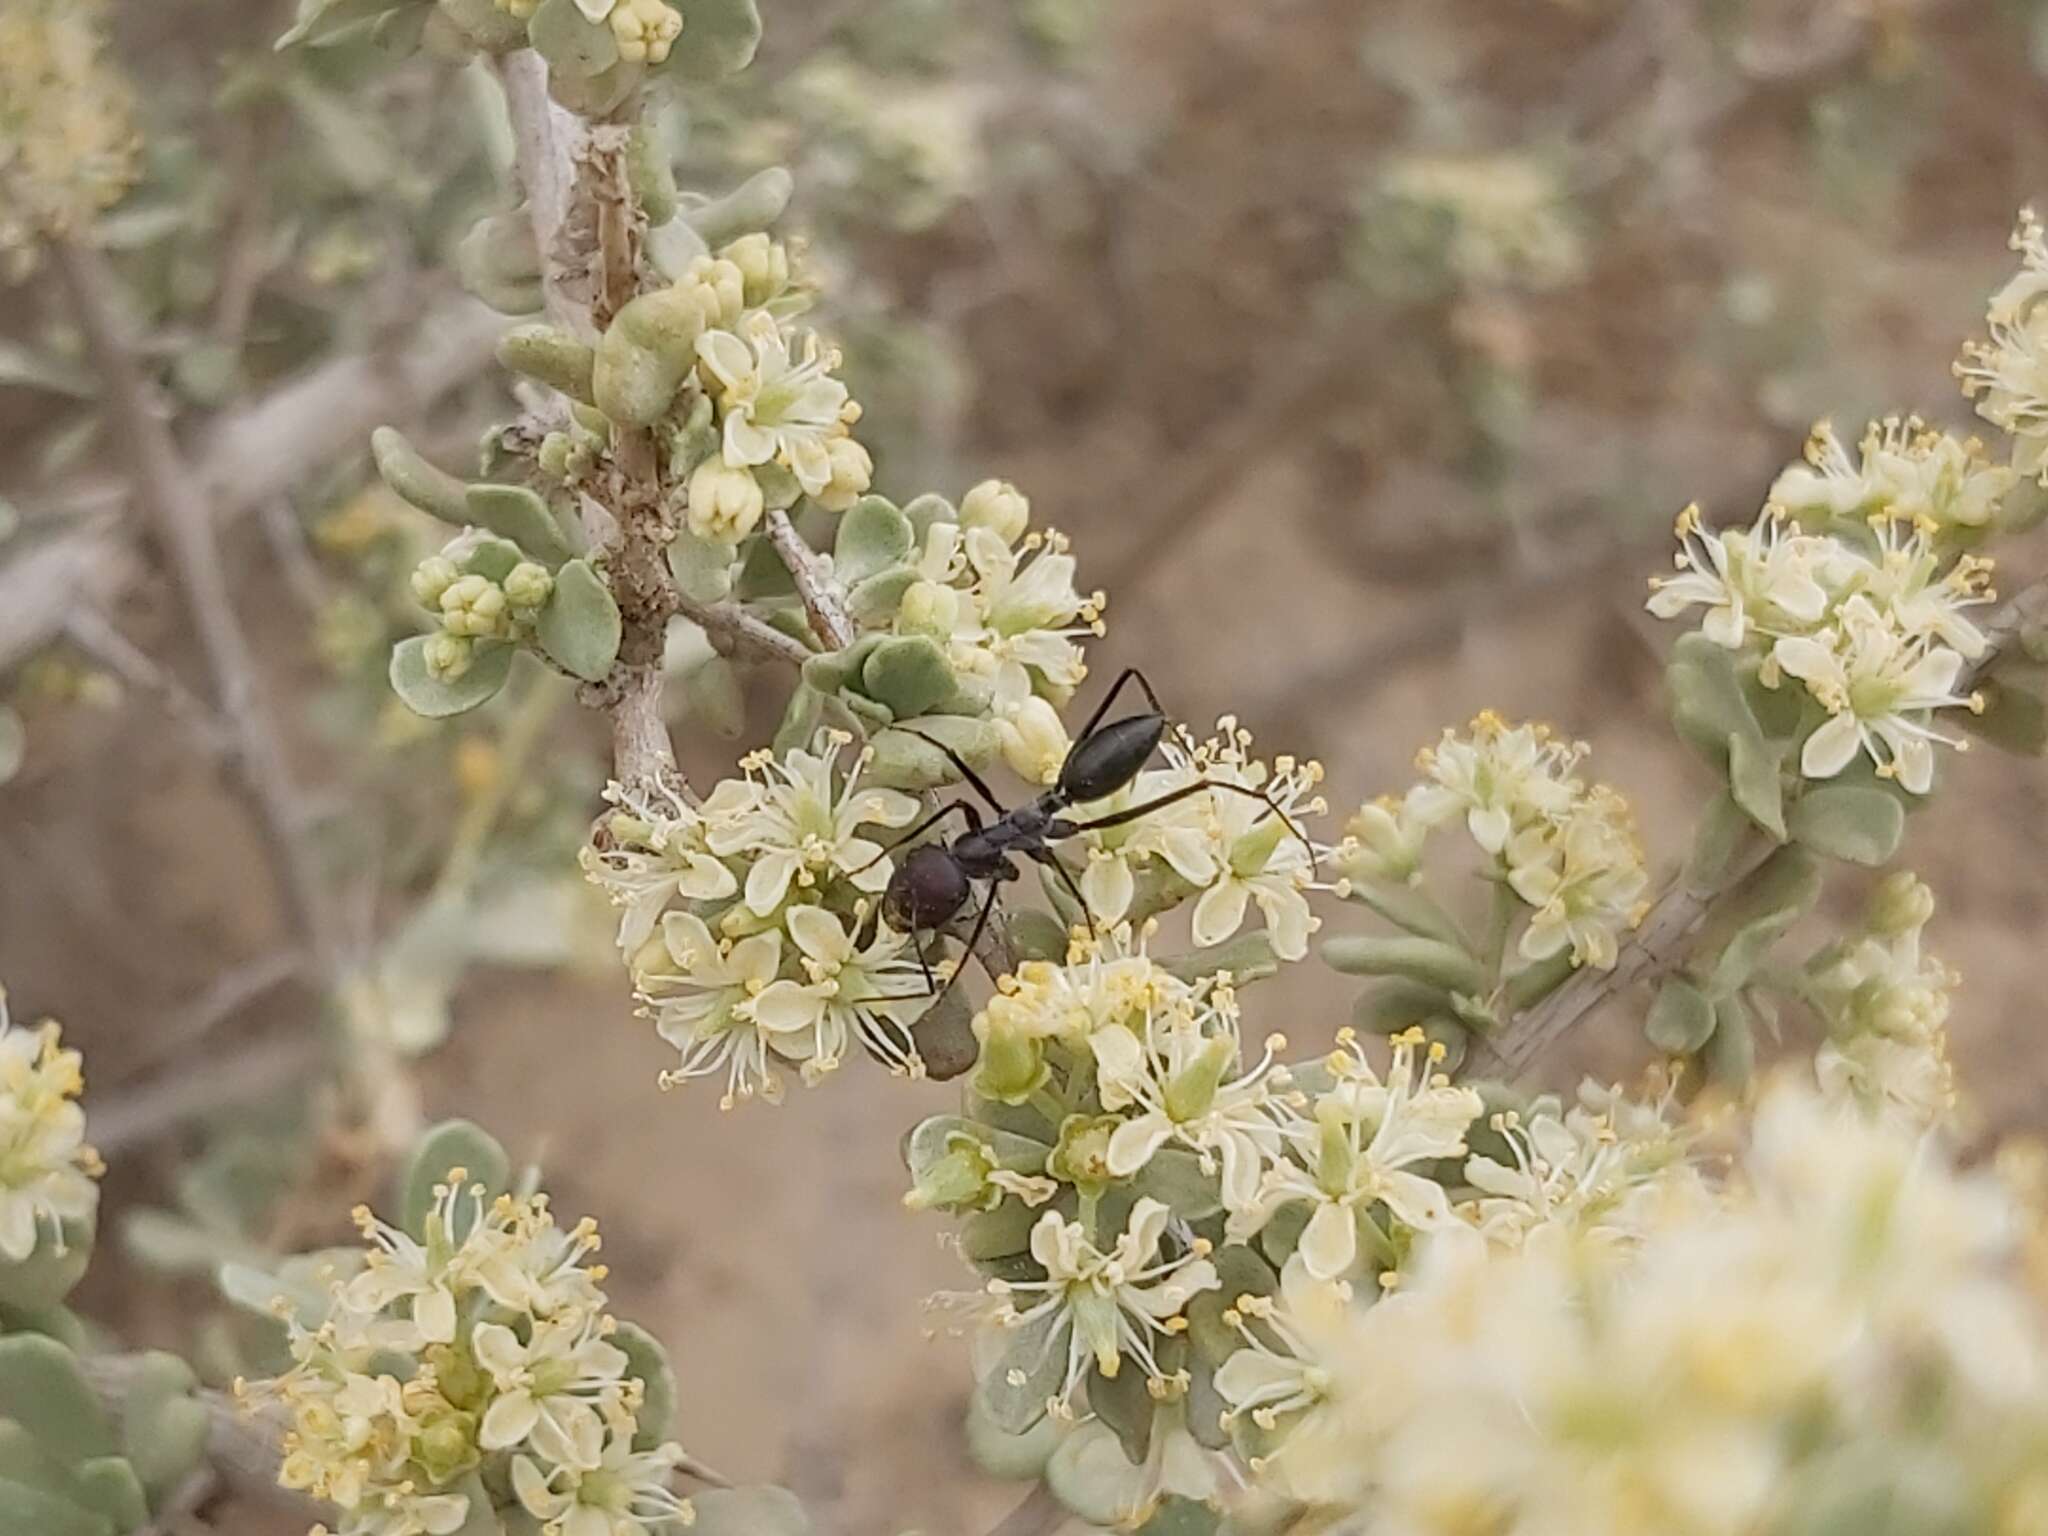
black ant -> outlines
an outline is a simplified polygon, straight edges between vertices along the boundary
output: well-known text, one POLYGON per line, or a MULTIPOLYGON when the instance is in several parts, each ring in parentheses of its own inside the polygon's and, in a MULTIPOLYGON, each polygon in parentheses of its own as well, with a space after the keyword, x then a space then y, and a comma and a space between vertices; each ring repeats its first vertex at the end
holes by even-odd
MULTIPOLYGON (((1104 800, 1132 783, 1163 739, 1169 722, 1151 685, 1137 668, 1127 668, 1116 680, 1070 748, 1054 785, 1028 804, 1006 809, 972 767, 954 749, 921 732, 910 731, 942 752, 997 817, 987 825, 971 800, 956 800, 937 810, 890 846, 902 847, 950 815, 961 815, 969 829, 949 842, 930 842, 912 850, 893 873, 883 895, 882 912, 892 927, 914 936, 945 927, 967 906, 975 880, 990 882, 966 945, 971 953, 987 927, 1001 885, 1021 877, 1012 855, 1020 855, 1054 871, 1094 930, 1094 920, 1072 874, 1049 846, 1056 841, 1129 823, 1205 790, 1224 790, 1260 800, 1315 857, 1313 845, 1273 799, 1261 790, 1225 781, 1198 779, 1141 804, 1079 822, 1062 814, 1074 806, 1104 800), (1125 685, 1134 680, 1143 692, 1151 711, 1103 724, 1103 718, 1125 685)), ((932 994, 943 996, 921 944, 917 948, 932 994)))

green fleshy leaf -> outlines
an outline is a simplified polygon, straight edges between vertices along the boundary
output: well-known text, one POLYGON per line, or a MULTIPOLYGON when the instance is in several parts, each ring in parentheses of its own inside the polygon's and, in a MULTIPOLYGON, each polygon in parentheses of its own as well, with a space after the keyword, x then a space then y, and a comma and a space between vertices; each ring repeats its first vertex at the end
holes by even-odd
POLYGON ((694 1536, 809 1536, 814 1528, 797 1497, 786 1489, 770 1485, 752 1485, 726 1489, 710 1489, 691 1495, 696 1517, 690 1529, 694 1536))
POLYGON ((688 675, 686 701, 690 715, 721 739, 736 740, 744 733, 746 724, 746 699, 738 668, 725 656, 713 656, 688 675))
POLYGON ((923 715, 952 692, 955 678, 943 649, 934 641, 922 636, 885 638, 869 656, 862 670, 862 693, 887 706, 899 720, 923 715))
POLYGON ((0 1479, 61 1497, 69 1497, 72 1491, 69 1462, 55 1454, 20 1424, 10 1419, 0 1418, 0 1479))
POLYGON ((1483 972, 1476 958, 1460 946, 1431 939, 1409 936, 1388 937, 1349 935, 1330 939, 1321 946, 1322 959, 1333 968, 1347 974, 1401 976, 1449 991, 1475 995, 1485 989, 1483 972))
POLYGON ((1776 852, 1732 894, 1714 917, 1695 954, 1719 954, 1702 988, 1718 1004, 1742 987, 1771 948, 1818 900, 1823 882, 1819 862, 1803 848, 1787 847, 1776 852))
POLYGON ((593 348, 551 325, 529 324, 512 327, 498 341, 496 355, 502 366, 536 380, 582 403, 594 404, 592 374, 596 355, 593 348))
POLYGON ((1279 1293, 1278 1271, 1254 1250, 1239 1243, 1227 1243, 1211 1255, 1220 1282, 1217 1288, 1196 1294, 1185 1309, 1190 1324, 1188 1336, 1197 1356, 1218 1365, 1243 1345, 1241 1337, 1223 1318, 1223 1312, 1234 1307, 1240 1295, 1271 1296, 1279 1293))
POLYGON ((1568 948, 1552 956, 1532 962, 1508 976, 1502 990, 1503 1004, 1510 1015, 1532 1006, 1550 994, 1576 971, 1568 948))
POLYGON ((965 1435, 972 1460, 986 1476, 1007 1481, 1023 1481, 1041 1477, 1047 1461, 1061 1438, 1062 1427, 1047 1417, 1022 1434, 1009 1434, 996 1425, 978 1396, 971 1396, 965 1419, 965 1435))
POLYGON ((660 227, 674 219, 679 209, 678 190, 666 136, 657 117, 650 115, 632 128, 628 143, 626 161, 628 176, 634 195, 650 227, 660 227))
POLYGON ((683 27, 664 66, 692 80, 715 80, 742 70, 752 61, 762 34, 762 22, 755 0, 672 0, 683 15, 683 27))
POLYGON ((944 789, 962 782, 957 768, 931 742, 944 742, 979 772, 992 767, 1000 755, 1000 737, 993 723, 964 716, 930 715, 900 722, 907 729, 884 729, 872 739, 874 754, 866 776, 877 784, 916 793, 944 789))
POLYGON ((666 417, 696 361, 695 346, 704 329, 704 316, 688 290, 670 287, 639 295, 620 310, 597 343, 592 374, 593 399, 606 417, 624 426, 652 426, 666 417))
POLYGON ((1980 713, 1967 713, 1962 722, 1972 734, 2005 751, 2024 756, 2040 756, 2048 752, 2048 705, 2038 693, 2000 676, 1984 682, 1977 687, 1986 708, 1980 713))
POLYGON ((1137 1505, 1142 1495, 1143 1472, 1127 1458, 1118 1436, 1108 1425, 1089 1422, 1076 1428, 1064 1439, 1047 1463, 1046 1484, 1065 1508, 1088 1523, 1106 1528, 1120 1524, 1126 1512, 1137 1505))
POLYGON ((1369 1039, 1384 1038, 1421 1024, 1428 1019, 1452 1014, 1454 1005, 1448 992, 1441 988, 1407 978, 1395 977, 1375 986, 1360 996, 1353 1008, 1352 1021, 1361 1035, 1369 1039))
POLYGON ((410 710, 428 718, 445 718, 474 709, 492 698, 505 686, 516 647, 504 642, 477 641, 471 666, 462 676, 451 681, 438 680, 428 673, 423 655, 429 636, 415 636, 398 643, 392 654, 389 676, 393 689, 410 710))
MULTIPOLYGON (((1028 1253, 1030 1232, 1039 1214, 1027 1209, 1017 1202, 1005 1202, 992 1211, 976 1213, 963 1222, 960 1230, 961 1252, 971 1263, 984 1264, 1028 1253)), ((1038 1406, 1043 1407, 1043 1393, 1038 1406)))
POLYGON ((913 1044, 925 1066, 926 1076, 935 1081, 950 1081, 972 1070, 978 1059, 979 1045, 972 1031, 973 1005, 960 989, 955 987, 910 1026, 913 1044))
POLYGON ((510 540, 499 536, 474 533, 461 542, 467 549, 459 568, 466 574, 478 574, 493 582, 500 583, 527 557, 517 544, 510 540))
POLYGON ((553 569, 574 558, 575 553, 551 510, 538 494, 524 486, 489 484, 469 486, 465 498, 468 520, 516 544, 528 557, 553 569))
POLYGON ((735 546, 702 538, 685 531, 669 544, 667 551, 668 564, 683 594, 694 601, 708 604, 722 602, 732 593, 733 570, 737 555, 735 546))
POLYGON ((551 76, 557 74, 585 80, 600 76, 621 62, 617 39, 608 24, 590 21, 573 0, 543 0, 528 21, 529 44, 549 62, 551 76))
POLYGON ((1267 978, 1277 974, 1281 964, 1273 950, 1270 934, 1262 929, 1244 932, 1217 944, 1160 960, 1159 968, 1180 979, 1191 982, 1228 971, 1234 982, 1242 984, 1267 978))
POLYGON ((1694 1054, 1705 1045, 1715 1027, 1715 1007, 1696 984, 1683 976, 1672 976, 1660 988, 1646 1018, 1645 1034, 1652 1045, 1668 1054, 1681 1056, 1694 1054))
POLYGON ((89 1264, 95 1241, 95 1221, 66 1220, 56 1235, 45 1225, 39 1229, 37 1244, 26 1259, 16 1262, 0 1261, 0 1305, 31 1311, 51 1307, 62 1301, 81 1280, 89 1264))
POLYGON ((1896 854, 1904 834, 1905 810, 1898 796, 1881 787, 1852 785, 1821 785, 1808 788, 1790 807, 1786 822, 1792 840, 1823 855, 1872 867, 1884 865, 1896 854))
POLYGON ((1010 947, 1020 960, 1038 959, 1064 964, 1071 935, 1067 926, 1051 914, 1034 908, 1027 908, 1009 913, 1007 920, 1010 947))
POLYGON ((133 1531, 148 1521, 149 1505, 142 1485, 133 1467, 119 1455, 82 1460, 74 1469, 73 1478, 79 1503, 106 1516, 116 1531, 133 1531))
POLYGON ((0 1477, 0 1532, 22 1536, 115 1536, 115 1526, 103 1515, 65 1498, 0 1477))
POLYGON ((793 691, 772 742, 773 750, 779 754, 797 748, 807 748, 812 744, 824 714, 825 696, 808 683, 800 683, 793 691))
POLYGON ((618 656, 622 633, 621 613, 608 587, 587 561, 576 559, 564 564, 556 574, 554 589, 537 622, 537 638, 548 655, 574 675, 592 683, 604 679, 618 656))
POLYGON ((205 1407, 192 1396, 198 1382, 190 1367, 180 1359, 164 1352, 151 1352, 141 1357, 123 1403, 121 1418, 122 1451, 154 1508, 189 1476, 205 1454, 210 1423, 205 1407))
POLYGON ((451 524, 466 526, 471 520, 465 483, 428 462, 395 428, 379 427, 372 433, 371 446, 376 466, 387 487, 414 507, 451 524))
POLYGON ((1679 637, 1665 674, 1674 724, 1681 736, 1707 757, 1718 762, 1724 758, 1730 736, 1744 736, 1759 746, 1765 734, 1746 693, 1736 653, 1728 651, 1696 631, 1679 637))
POLYGON ((918 545, 922 547, 932 525, 939 522, 957 523, 959 519, 957 510, 951 502, 937 493, 924 493, 905 504, 902 510, 911 523, 918 545))
POLYGON ((316 47, 335 40, 343 34, 397 7, 398 0, 300 0, 294 25, 278 38, 274 46, 279 51, 302 44, 316 47))
POLYGON ((804 681, 812 688, 823 694, 838 693, 855 686, 866 660, 887 637, 878 635, 862 636, 846 649, 824 652, 808 658, 803 665, 804 681))
POLYGON ((112 1429, 84 1377, 72 1351, 53 1340, 39 1335, 11 1335, 0 1339, 0 1418, 14 1419, 55 1456, 72 1461, 115 1454, 118 1449, 112 1429))
POLYGON ((1419 887, 1404 883, 1364 877, 1351 880, 1350 898, 1364 905, 1385 919, 1415 935, 1462 947, 1469 943, 1456 921, 1419 887))
POLYGON ((1132 1191, 1139 1196, 1149 1196, 1169 1206, 1180 1219, 1191 1222, 1203 1220, 1223 1210, 1219 1174, 1203 1172, 1198 1154, 1184 1148, 1171 1147, 1159 1150, 1131 1180, 1132 1191))
POLYGON ((1098 1368, 1091 1368, 1087 1380, 1087 1402, 1099 1420, 1115 1433, 1124 1458, 1134 1465, 1143 1463, 1150 1447, 1154 1415, 1154 1405, 1143 1370, 1134 1361, 1126 1360, 1114 1377, 1104 1377, 1098 1368))
POLYGON ((490 0, 436 0, 437 8, 460 33, 473 44, 496 56, 527 45, 527 24, 490 0))
POLYGON ((914 537, 909 519, 892 503, 879 495, 862 496, 841 518, 833 550, 834 572, 849 587, 906 560, 912 552, 914 537))
POLYGON ((500 1142, 470 1121, 458 1119, 439 1123, 426 1132, 408 1160, 399 1191, 400 1225, 416 1238, 423 1236, 426 1219, 435 1201, 434 1186, 447 1183, 452 1169, 462 1168, 466 1185, 483 1184, 487 1196, 505 1192, 511 1187, 511 1163, 500 1142))
POLYGON ((1207 1504, 1179 1495, 1168 1495, 1160 1504, 1155 1512, 1136 1532, 1136 1536, 1215 1536, 1223 1522, 1222 1513, 1207 1504))
POLYGON ((1700 1055, 1713 1081, 1736 1092, 1746 1089, 1754 1074, 1756 1053, 1752 1016, 1739 997, 1729 996, 1716 1003, 1715 1026, 1700 1055))
MULTIPOLYGON (((766 229, 780 218, 794 190, 793 178, 787 169, 777 166, 762 170, 720 198, 698 201, 684 209, 681 217, 710 247, 719 247, 744 234, 766 229)), ((685 34, 690 24, 685 20, 685 34)))
POLYGON ((1730 793, 1736 804, 1760 827, 1776 840, 1783 841, 1786 837, 1780 755, 1755 736, 1731 733, 1727 743, 1727 760, 1730 793))
POLYGON ((1713 795, 1702 813, 1684 871, 1684 878, 1691 887, 1702 890, 1718 889, 1724 882, 1736 856, 1753 834, 1753 823, 1724 787, 1713 795))
MULTIPOLYGON (((1048 1399, 1060 1388, 1068 1366, 1067 1348, 1048 1345, 1055 1331, 1064 1325, 1064 1314, 1050 1312, 1009 1333, 1003 1347, 978 1383, 977 1394, 992 1426, 1007 1434, 1023 1434, 1046 1417, 1048 1399)), ((974 1220, 983 1221, 1010 1208, 1009 1204, 974 1220)))
POLYGON ((867 577, 851 587, 846 595, 849 616, 859 625, 876 625, 885 623, 896 613, 906 592, 921 579, 918 571, 910 565, 899 565, 867 577))
POLYGON ((667 1439, 673 1425, 677 1393, 676 1379, 664 1345, 645 1329, 631 1322, 620 1322, 609 1340, 628 1355, 627 1377, 642 1381, 645 1392, 637 1417, 637 1428, 633 1443, 635 1450, 650 1450, 667 1439))

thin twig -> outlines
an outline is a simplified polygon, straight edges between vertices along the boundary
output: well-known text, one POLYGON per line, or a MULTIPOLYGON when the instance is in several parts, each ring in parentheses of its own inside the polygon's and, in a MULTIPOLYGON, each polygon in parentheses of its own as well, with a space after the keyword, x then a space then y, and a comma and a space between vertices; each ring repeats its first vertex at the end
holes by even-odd
POLYGON ((577 157, 586 134, 582 123, 549 96, 547 64, 538 52, 524 48, 505 57, 499 68, 514 134, 515 171, 527 200, 527 208, 541 264, 544 301, 549 321, 586 340, 595 334, 588 311, 568 290, 560 246, 575 189, 577 157))
POLYGON ((819 557, 802 538, 785 511, 771 508, 766 515, 769 540, 792 577, 815 634, 829 649, 843 650, 852 644, 857 634, 840 590, 819 561, 819 557))
POLYGON ((304 534, 290 501, 284 497, 275 497, 264 502, 259 509, 259 524, 271 553, 294 596, 305 609, 316 612, 324 607, 331 597, 331 585, 308 548, 304 534))
POLYGON ((732 603, 700 603, 678 593, 677 612, 703 629, 716 648, 726 654, 746 654, 800 666, 814 654, 799 640, 732 603))
POLYGON ((206 1059, 118 1096, 100 1100, 89 1113, 89 1133, 96 1148, 105 1155, 148 1142, 202 1117, 275 1094, 317 1068, 326 1050, 321 1038, 300 1031, 287 1037, 241 1050, 221 1060, 206 1059))
MULTIPOLYGON (((1721 878, 1708 887, 1694 886, 1681 874, 1663 889, 1636 930, 1623 941, 1616 964, 1609 970, 1582 968, 1540 1003, 1517 1017, 1495 1039, 1474 1038, 1467 1069, 1482 1075, 1518 1076, 1600 1005, 1625 988, 1662 979, 1678 967, 1688 955, 1690 939, 1701 929, 1719 900, 1759 867, 1779 845, 1753 830, 1730 859, 1721 878)), ((2028 627, 2048 621, 2048 579, 2031 584, 2001 606, 1982 627, 1988 647, 1959 684, 1967 690, 2028 627)))
POLYGON ((293 912, 294 927, 323 975, 331 980, 341 969, 333 900, 314 853, 280 741, 259 704, 256 660, 237 620, 206 493, 151 403, 115 293, 114 279, 96 249, 66 241, 53 243, 54 266, 84 336, 88 356, 102 381, 104 406, 130 464, 135 493, 173 565, 205 656, 218 704, 233 745, 232 757, 262 825, 265 856, 293 912))
POLYGON ((305 966, 305 956, 287 948, 222 973, 197 999, 167 1016, 149 1032, 130 1067, 149 1068, 187 1052, 254 1000, 300 975, 305 966))
POLYGON ((130 686, 157 696, 171 715, 193 732, 209 755, 231 750, 231 735, 225 723, 181 681, 126 638, 111 622, 91 607, 80 606, 65 619, 64 634, 79 649, 103 665, 130 686))

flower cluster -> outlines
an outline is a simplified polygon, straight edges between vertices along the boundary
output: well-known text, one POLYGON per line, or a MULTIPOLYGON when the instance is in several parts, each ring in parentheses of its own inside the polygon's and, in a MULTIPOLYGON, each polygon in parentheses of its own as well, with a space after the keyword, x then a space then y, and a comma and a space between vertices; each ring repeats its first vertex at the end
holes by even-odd
POLYGON ((1935 907, 1931 891, 1908 871, 1897 871, 1879 884, 1870 901, 1862 931, 1831 944, 1806 965, 1802 991, 1830 1032, 1815 1060, 1823 1089, 1920 1126, 1932 1126, 1946 1119, 1957 1103, 1945 1032, 1950 992, 1960 983, 1957 974, 1922 951, 1921 934, 1935 907))
POLYGON ((1585 266, 1585 248, 1573 221, 1564 167, 1525 153, 1473 155, 1413 154, 1397 157, 1377 177, 1362 224, 1363 237, 1375 267, 1394 260, 1430 273, 1448 270, 1466 285, 1546 289, 1574 279, 1585 266))
POLYGON ((1076 564, 1065 537, 1055 530, 1031 531, 1029 500, 1010 483, 991 479, 975 485, 962 499, 956 517, 931 521, 915 554, 915 574, 889 622, 893 634, 927 637, 939 643, 956 675, 988 693, 1005 760, 1022 778, 1039 783, 1053 782, 1070 743, 1057 711, 1069 701, 1087 672, 1081 640, 1103 634, 1103 593, 1081 594, 1075 586, 1076 564))
POLYGON ((480 539, 473 531, 450 543, 442 552, 424 559, 410 575, 411 595, 440 622, 440 631, 429 638, 423 654, 430 676, 452 682, 467 673, 473 662, 477 640, 519 642, 530 639, 541 612, 554 591, 554 579, 544 565, 520 557, 500 540, 480 539))
POLYGON ((101 1163, 92 1148, 83 1142, 85 1119, 77 1099, 83 1088, 80 1054, 62 1047, 59 1025, 49 1021, 33 1032, 12 1025, 4 991, 0 989, 0 1261, 19 1263, 30 1259, 46 1237, 57 1252, 67 1244, 66 1225, 88 1224, 96 1214, 101 1163))
POLYGON ((139 146, 132 123, 132 94, 103 57, 102 28, 105 6, 97 0, 21 0, 0 13, 0 256, 18 272, 33 264, 36 241, 45 235, 71 236, 127 191, 137 176, 139 146))
POLYGON ((1760 1106, 1738 1177, 1651 1200, 1633 1240, 1618 1244, 1570 1223, 1552 1228, 1555 1240, 1500 1248, 1466 1228, 1433 1233, 1398 1291, 1315 1332, 1317 1403, 1273 1458, 1272 1476, 1300 1498, 1348 1514, 1345 1528, 1369 1532, 1806 1532, 1861 1523, 1859 1511, 1883 1507, 1900 1528, 1937 1529, 1983 1510, 1986 1529, 2021 1529, 2048 1489, 2038 1451, 2048 1430, 2048 1345, 2037 1304, 2015 1281, 2010 1259, 2025 1218, 2012 1194, 1987 1176, 1952 1172, 1910 1133, 1835 1108, 1806 1087, 1785 1083, 1760 1106))
MULTIPOLYGON (((1859 529, 1806 533, 1783 507, 1769 504, 1751 528, 1719 532, 1704 527, 1696 508, 1688 508, 1677 522, 1679 576, 1654 581, 1649 611, 1667 619, 1696 606, 1707 610, 1700 632, 1720 647, 1755 653, 1763 686, 1775 690, 1786 676, 1796 680, 1821 719, 1804 737, 1798 764, 1808 780, 1834 779, 1862 753, 1880 774, 1918 795, 1932 787, 1933 744, 1963 745, 1929 723, 1934 712, 1954 707, 1982 708, 1982 700, 1956 692, 1967 662, 1984 654, 1985 640, 1965 611, 1989 601, 1989 562, 1948 548, 1940 525, 1927 517, 1902 521, 1886 503, 1859 529)), ((1877 494, 1867 479, 1848 494, 1877 494)), ((1831 438, 1815 437, 1824 461, 1831 438)))
POLYGON ((1078 810, 1077 815, 1093 818, 1156 803, 1158 808, 1123 825, 1085 834, 1086 861, 1077 887, 1099 922, 1144 916, 1192 897, 1192 935, 1198 947, 1219 944, 1240 931, 1249 910, 1256 906, 1275 955, 1284 960, 1301 959, 1320 920, 1311 914, 1306 892, 1333 887, 1320 876, 1320 859, 1332 851, 1307 837, 1301 822, 1328 809, 1316 790, 1324 774, 1320 763, 1280 756, 1270 765, 1253 754, 1251 733, 1226 715, 1206 741, 1171 733, 1161 745, 1166 765, 1143 772, 1116 796, 1078 810))
POLYGON ((645 1010, 683 1059, 665 1082, 723 1072, 727 1105, 758 1094, 773 1103, 783 1094, 779 1065, 795 1066, 808 1085, 836 1070, 855 1041, 903 1073, 923 1070, 907 1025, 931 1004, 931 987, 910 938, 879 923, 878 900, 893 866, 872 832, 904 827, 918 811, 910 795, 860 782, 867 751, 842 770, 846 734, 827 731, 809 750, 753 754, 701 804, 666 788, 610 789, 615 808, 583 856, 586 873, 623 910, 618 939, 645 1010))
POLYGON ((762 472, 772 467, 793 478, 800 491, 828 510, 845 510, 870 486, 872 457, 849 433, 861 410, 834 372, 841 358, 813 332, 796 329, 790 316, 808 306, 808 293, 794 277, 787 248, 763 234, 752 234, 724 249, 716 259, 699 258, 681 284, 702 295, 707 318, 715 321, 695 339, 698 382, 712 404, 719 448, 696 469, 691 481, 691 528, 702 536, 735 540, 750 531, 763 509, 762 472))
POLYGON ((2031 208, 2023 211, 2010 243, 2022 256, 2021 269, 1991 299, 1987 313, 1989 342, 1967 344, 1955 370, 1964 392, 1975 400, 1978 413, 2014 437, 2012 463, 2015 473, 2048 481, 2048 310, 2039 302, 2048 291, 2048 236, 2031 208))
MULTIPOLYGON (((620 59, 628 63, 658 65, 666 61, 674 42, 683 29, 683 17, 663 0, 575 0, 575 5, 587 21, 610 27, 620 59)), ((499 9, 520 20, 530 20, 539 7, 539 0, 494 0, 499 9)))
POLYGON ((1589 748, 1560 740, 1542 723, 1511 724, 1490 710, 1475 718, 1464 735, 1452 730, 1417 756, 1423 779, 1400 798, 1384 797, 1363 807, 1351 820, 1336 863, 1358 886, 1359 899, 1376 905, 1372 884, 1420 885, 1426 839, 1437 829, 1459 820, 1490 865, 1489 874, 1529 913, 1516 948, 1523 959, 1537 963, 1568 954, 1571 965, 1613 966, 1620 934, 1641 919, 1648 876, 1632 813, 1622 795, 1605 785, 1587 786, 1576 774, 1589 748))
POLYGON ((309 1325, 287 1315, 292 1365, 279 1379, 237 1388, 246 1397, 281 1401, 290 1417, 280 1482, 335 1505, 342 1513, 341 1536, 448 1536, 497 1503, 553 1530, 592 1536, 636 1536, 690 1521, 690 1508, 668 1485, 682 1452, 672 1444, 652 1444, 639 1419, 646 1392, 605 1308, 602 1266, 586 1262, 599 1245, 592 1222, 560 1229, 541 1195, 490 1197, 458 1167, 441 1183, 418 1234, 399 1230, 358 1209, 366 1251, 336 1255, 326 1315, 309 1325))

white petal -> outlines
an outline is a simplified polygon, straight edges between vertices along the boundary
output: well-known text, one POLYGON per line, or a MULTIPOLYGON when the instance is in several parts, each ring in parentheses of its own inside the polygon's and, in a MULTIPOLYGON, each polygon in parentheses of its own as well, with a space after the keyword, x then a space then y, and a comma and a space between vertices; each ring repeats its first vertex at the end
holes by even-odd
POLYGON ((1855 756, 1861 743, 1860 728, 1854 715, 1846 710, 1835 715, 1812 734, 1802 751, 1801 772, 1807 779, 1824 780, 1839 774, 1855 756))
POLYGON ((1221 943, 1236 933, 1242 924, 1250 892, 1243 882, 1232 876, 1227 876, 1204 893, 1197 903, 1192 917, 1191 936, 1197 946, 1205 947, 1221 943))
POLYGON ((1357 1235, 1355 1219, 1349 1206, 1333 1202, 1321 1201, 1300 1237, 1298 1249, 1310 1274, 1320 1280, 1332 1280, 1342 1277, 1351 1269, 1357 1254, 1357 1235))
POLYGON ((487 1450, 501 1450, 523 1442, 539 1418, 539 1406, 527 1391, 519 1390, 496 1397, 486 1411, 479 1432, 478 1444, 487 1450))
POLYGON ((744 898, 748 909, 761 917, 774 911, 783 899, 798 867, 798 857, 793 850, 772 850, 761 855, 748 874, 744 898))
POLYGON ((1110 1173, 1120 1178, 1131 1176, 1143 1168, 1172 1133, 1172 1125, 1164 1114, 1155 1112, 1123 1122, 1111 1136, 1105 1158, 1110 1173))

